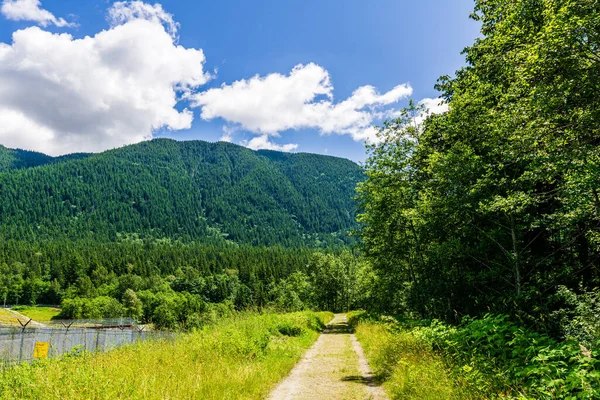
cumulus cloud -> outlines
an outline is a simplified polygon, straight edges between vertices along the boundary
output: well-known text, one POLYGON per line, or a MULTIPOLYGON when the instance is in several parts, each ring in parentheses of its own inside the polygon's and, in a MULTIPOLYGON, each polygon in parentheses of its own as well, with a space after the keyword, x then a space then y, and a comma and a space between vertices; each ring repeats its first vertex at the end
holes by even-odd
MULTIPOLYGON (((109 8, 106 18, 111 28, 79 40, 68 34, 53 34, 35 26, 12 33, 12 43, 0 43, 0 143, 10 147, 17 147, 40 151, 54 155, 83 151, 94 152, 150 139, 157 129, 181 130, 191 128, 193 112, 180 106, 184 101, 199 109, 203 120, 221 118, 226 121, 221 141, 234 141, 234 134, 241 129, 253 133, 254 137, 240 143, 252 149, 292 151, 299 147, 295 143, 279 144, 272 140, 286 130, 315 129, 322 134, 345 134, 357 141, 377 141, 375 122, 391 115, 394 104, 412 94, 412 88, 405 83, 381 94, 374 86, 360 86, 346 99, 335 101, 330 75, 323 67, 312 63, 294 67, 289 74, 274 73, 241 80, 202 92, 197 89, 213 77, 204 68, 205 58, 201 49, 185 48, 177 44, 179 25, 160 4, 149 5, 141 1, 117 1, 109 8)), ((8 19, 35 21, 40 25, 71 26, 68 22, 43 9, 39 0, 3 0, 1 11, 8 19)), ((424 99, 423 103, 436 112, 444 107, 435 99, 424 99)))
POLYGON ((179 23, 175 22, 173 15, 168 13, 163 9, 161 4, 150 5, 140 1, 123 1, 119 2, 115 2, 109 10, 107 18, 108 22, 113 26, 121 25, 133 20, 141 19, 157 23, 163 25, 172 38, 176 39, 179 27, 179 23))
POLYGON ((52 24, 58 27, 73 27, 77 24, 67 22, 65 19, 56 17, 50 12, 42 8, 40 0, 3 0, 0 10, 3 16, 10 20, 21 21, 33 21, 44 27, 52 24))
POLYGON ((263 135, 252 138, 250 141, 243 141, 241 144, 253 150, 262 150, 260 149, 288 152, 292 151, 298 148, 298 144, 289 144, 279 145, 269 140, 269 135, 263 135))
MULTIPOLYGON (((333 88, 328 71, 318 65, 311 63, 306 65, 298 65, 287 75, 275 73, 263 77, 257 76, 247 80, 241 80, 191 96, 194 106, 201 107, 201 117, 205 120, 221 118, 246 130, 260 135, 249 141, 247 145, 256 148, 272 148, 277 146, 268 140, 269 136, 277 136, 280 132, 290 129, 314 128, 325 134, 347 134, 356 140, 374 140, 376 131, 373 127, 373 121, 383 116, 383 108, 411 95, 413 89, 407 84, 402 84, 381 95, 373 86, 363 86, 355 90, 349 98, 337 103, 333 101, 333 88)), ((285 149, 291 150, 297 148, 290 144, 285 149)))
POLYGON ((232 143, 234 141, 233 138, 234 133, 236 133, 239 129, 235 127, 227 126, 229 125, 224 125, 222 129, 223 130, 223 134, 219 140, 219 141, 228 142, 232 143))
POLYGON ((448 111, 448 104, 441 98, 424 98, 418 103, 425 107, 427 113, 432 114, 439 114, 444 113, 448 111))
POLYGON ((113 24, 112 28, 81 39, 74 39, 70 34, 55 34, 33 27, 14 32, 11 44, 0 43, 0 143, 10 147, 20 147, 55 155, 79 151, 99 151, 145 140, 156 130, 162 128, 177 130, 190 128, 194 116, 189 109, 178 111, 175 107, 180 100, 211 78, 204 70, 205 57, 202 50, 186 48, 175 44, 173 36, 176 31, 160 7, 140 8, 139 2, 125 3, 119 2, 108 12, 113 24))
POLYGON ((425 107, 425 111, 415 118, 415 122, 420 125, 424 121, 427 116, 435 114, 441 114, 447 112, 449 108, 447 103, 441 98, 424 98, 418 103, 425 107))

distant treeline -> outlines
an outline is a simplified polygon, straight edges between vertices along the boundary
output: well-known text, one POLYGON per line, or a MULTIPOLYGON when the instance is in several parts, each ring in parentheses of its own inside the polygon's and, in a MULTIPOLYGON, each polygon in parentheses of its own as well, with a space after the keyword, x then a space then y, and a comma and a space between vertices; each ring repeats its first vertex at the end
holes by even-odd
POLYGON ((309 308, 340 310, 362 305, 370 292, 360 285, 369 279, 368 269, 347 250, 331 250, 326 254, 308 248, 260 247, 229 245, 185 244, 176 242, 131 239, 116 243, 101 243, 93 241, 56 241, 37 244, 12 240, 0 242, 0 300, 10 304, 62 304, 61 318, 90 319, 130 316, 142 322, 153 322, 158 328, 187 328, 200 325, 204 318, 214 318, 211 313, 227 313, 234 309, 256 309, 271 307, 283 310, 301 310, 309 308))
MULTIPOLYGON (((297 270, 305 269, 312 250, 271 247, 218 246, 198 244, 188 244, 129 241, 118 243, 100 243, 92 241, 71 241, 36 244, 19 241, 1 241, 0 246, 0 300, 12 304, 60 304, 63 299, 107 297, 121 301, 128 288, 136 292, 148 290, 154 292, 187 292, 200 295, 201 299, 206 302, 237 301, 239 307, 261 306, 267 302, 266 287, 272 282, 276 282, 297 270)), ((67 317, 100 317, 106 315, 78 315, 67 315, 67 317)))

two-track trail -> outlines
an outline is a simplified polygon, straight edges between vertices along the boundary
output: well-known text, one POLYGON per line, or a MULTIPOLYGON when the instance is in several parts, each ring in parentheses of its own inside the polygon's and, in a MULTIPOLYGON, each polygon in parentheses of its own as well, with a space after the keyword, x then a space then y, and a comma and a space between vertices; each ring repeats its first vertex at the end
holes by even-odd
POLYGON ((307 352, 285 380, 281 382, 269 396, 268 400, 315 399, 365 399, 384 400, 388 398, 382 388, 377 386, 365 357, 361 346, 348 325, 345 314, 337 314, 333 320, 328 324, 324 332, 307 352))

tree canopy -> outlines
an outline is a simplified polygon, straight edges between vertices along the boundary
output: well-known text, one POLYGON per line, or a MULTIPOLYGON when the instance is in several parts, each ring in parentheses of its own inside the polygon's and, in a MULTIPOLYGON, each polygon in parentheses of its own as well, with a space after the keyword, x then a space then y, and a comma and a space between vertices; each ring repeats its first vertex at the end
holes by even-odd
POLYGON ((600 111, 600 2, 583 0, 485 0, 479 0, 472 17, 482 24, 482 37, 464 51, 468 65, 452 76, 441 77, 437 85, 450 109, 445 114, 429 116, 423 124, 416 124, 419 107, 411 106, 400 119, 387 123, 380 131, 381 143, 372 146, 366 167, 368 179, 359 188, 361 233, 366 253, 386 284, 379 307, 390 310, 408 310, 425 316, 456 320, 467 314, 474 315, 491 311, 508 312, 546 328, 545 317, 557 303, 553 296, 560 284, 572 288, 597 286, 600 282, 599 257, 600 111))

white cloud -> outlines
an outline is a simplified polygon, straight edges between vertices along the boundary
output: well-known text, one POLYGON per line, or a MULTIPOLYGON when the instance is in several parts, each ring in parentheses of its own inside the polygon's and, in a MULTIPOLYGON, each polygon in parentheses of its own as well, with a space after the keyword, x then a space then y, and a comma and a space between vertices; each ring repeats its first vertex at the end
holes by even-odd
POLYGON ((36 140, 45 146, 51 145, 54 136, 54 132, 30 119, 24 114, 17 110, 4 109, 0 108, 0 127, 2 143, 11 143, 11 147, 24 148, 28 148, 30 144, 30 138, 23 133, 30 132, 36 132, 36 140))
POLYGON ((75 40, 70 34, 52 34, 35 26, 14 32, 12 44, 0 43, 0 143, 10 147, 20 147, 55 155, 79 151, 99 151, 141 141, 151 137, 154 131, 161 128, 177 130, 190 128, 193 118, 190 110, 178 111, 174 106, 211 77, 203 69, 205 58, 201 49, 189 49, 175 45, 173 38, 164 26, 165 20, 151 14, 141 13, 134 1, 130 13, 122 3, 117 3, 118 11, 111 10, 110 15, 135 15, 119 20, 123 23, 90 37, 75 40))
POLYGON ((22 20, 35 22, 44 27, 52 24, 58 27, 73 27, 77 24, 67 22, 65 19, 55 17, 50 11, 41 8, 41 0, 3 0, 0 12, 8 19, 18 21, 22 20))
MULTIPOLYGON (((345 99, 338 102, 333 99, 333 87, 328 71, 313 63, 295 66, 288 75, 275 73, 250 78, 198 93, 198 88, 212 78, 204 69, 205 58, 201 49, 186 48, 177 45, 179 25, 159 4, 150 5, 140 1, 118 1, 111 6, 106 16, 111 28, 79 40, 68 34, 53 34, 35 26, 14 32, 11 43, 0 43, 0 143, 10 147, 17 147, 40 151, 54 155, 83 151, 95 152, 149 139, 157 129, 181 130, 190 128, 194 117, 191 111, 177 106, 183 101, 190 101, 193 107, 201 107, 201 117, 205 120, 220 118, 226 120, 221 141, 234 141, 234 133, 243 129, 257 135, 242 143, 250 148, 292 151, 299 147, 295 143, 277 144, 272 139, 288 129, 316 129, 322 134, 345 134, 357 141, 377 141, 375 122, 392 115, 393 104, 413 94, 409 84, 399 85, 387 92, 380 93, 372 86, 361 86, 345 99)), ((1 11, 8 19, 30 20, 42 25, 71 26, 68 22, 43 9, 39 0, 3 0, 1 11)), ((434 99, 423 99, 430 108, 437 110, 441 107, 434 99)))
POLYGON ((449 108, 447 103, 441 98, 423 98, 418 104, 425 106, 425 111, 415 118, 415 122, 420 125, 424 121, 427 116, 435 114, 441 114, 447 112, 449 108))
POLYGON ((411 95, 413 89, 407 84, 402 84, 381 95, 373 86, 358 87, 348 99, 334 104, 333 97, 333 89, 328 72, 320 66, 312 63, 306 65, 297 65, 287 76, 275 73, 263 77, 257 76, 247 80, 242 80, 193 95, 193 105, 201 108, 201 117, 206 120, 222 118, 230 123, 237 124, 248 131, 261 135, 248 142, 248 146, 276 146, 268 141, 268 135, 277 136, 280 132, 290 129, 316 128, 323 134, 349 134, 356 140, 370 140, 374 138, 373 122, 383 116, 381 109, 411 95))
POLYGON ((241 144, 253 150, 262 150, 260 149, 273 150, 286 152, 290 152, 298 148, 298 144, 289 144, 279 145, 270 141, 269 135, 263 135, 252 138, 250 141, 243 141, 241 144))
POLYGON ((222 129, 223 130, 223 134, 219 140, 220 141, 233 143, 233 134, 239 130, 235 127, 233 127, 226 125, 224 125, 222 129))
POLYGON ((163 25, 172 38, 176 39, 178 30, 180 25, 174 20, 173 15, 168 13, 163 9, 161 4, 150 5, 140 1, 120 1, 113 4, 108 13, 107 19, 112 26, 121 25, 133 20, 141 19, 157 23, 163 25))
POLYGON ((419 103, 425 107, 427 113, 432 114, 439 114, 447 112, 449 108, 447 103, 441 98, 434 98, 436 99, 428 98, 423 98, 419 103))

